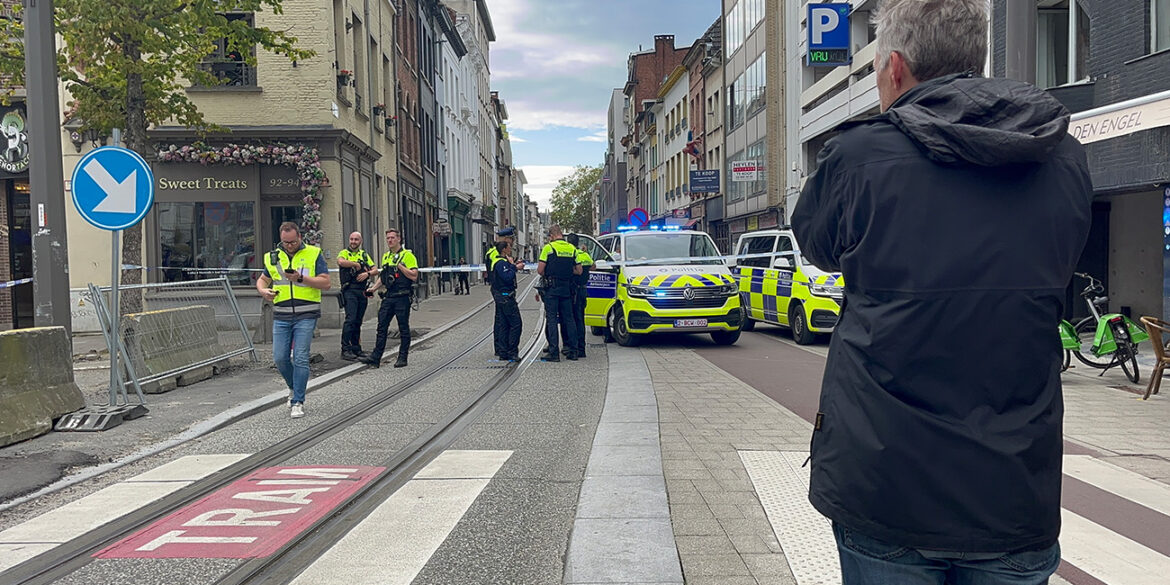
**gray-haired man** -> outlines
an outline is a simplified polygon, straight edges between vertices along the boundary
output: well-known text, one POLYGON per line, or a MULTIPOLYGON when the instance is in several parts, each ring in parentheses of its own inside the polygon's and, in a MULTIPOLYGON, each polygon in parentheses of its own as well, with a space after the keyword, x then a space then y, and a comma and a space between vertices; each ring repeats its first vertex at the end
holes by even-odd
POLYGON ((987 0, 884 0, 877 18, 876 74, 882 114, 841 128, 841 133, 825 144, 791 219, 803 254, 821 268, 844 273, 847 301, 831 342, 812 442, 810 501, 834 523, 845 584, 1045 584, 1059 563, 1062 415, 1057 328, 1067 287, 1089 231, 1092 193, 1084 150, 1067 132, 1069 113, 1047 93, 1021 82, 977 77, 984 65, 988 23, 987 0))

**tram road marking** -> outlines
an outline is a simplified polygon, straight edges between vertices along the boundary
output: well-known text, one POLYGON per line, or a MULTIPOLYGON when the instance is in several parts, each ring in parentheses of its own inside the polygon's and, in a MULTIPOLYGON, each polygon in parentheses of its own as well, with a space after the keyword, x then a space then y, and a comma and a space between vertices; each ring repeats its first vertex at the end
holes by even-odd
POLYGON ((318 585, 322 583, 344 583, 348 585, 410 585, 491 480, 511 455, 512 451, 448 451, 444 452, 364 519, 293 581, 290 585, 318 585))
POLYGON ((212 455, 186 456, 124 481, 107 487, 97 492, 13 527, 0 533, 0 571, 6 570, 170 494, 246 458, 248 454, 222 454, 212 455))
POLYGON ((260 469, 230 484, 94 555, 98 558, 254 558, 269 556, 364 487, 384 471, 384 467, 299 466, 260 469))
POLYGON ((1063 470, 1064 474, 1156 511, 1170 517, 1170 487, 1139 474, 1092 457, 1077 455, 1065 455, 1063 459, 1063 470))

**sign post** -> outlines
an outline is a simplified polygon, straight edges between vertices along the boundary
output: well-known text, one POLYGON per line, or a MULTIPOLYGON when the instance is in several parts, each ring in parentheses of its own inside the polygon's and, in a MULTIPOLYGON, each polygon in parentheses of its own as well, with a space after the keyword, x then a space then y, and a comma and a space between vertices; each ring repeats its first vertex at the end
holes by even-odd
MULTIPOLYGON (((109 347, 111 363, 110 390, 110 407, 118 405, 116 393, 120 390, 127 405, 128 401, 118 361, 119 353, 124 352, 119 331, 120 310, 119 299, 119 285, 121 274, 120 249, 120 231, 139 223, 152 208, 154 197, 154 178, 150 167, 142 157, 128 149, 114 146, 94 149, 79 160, 72 177, 72 193, 75 206, 81 217, 96 228, 112 231, 112 267, 109 347)), ((139 401, 144 403, 144 398, 138 388, 139 401)), ((115 134, 115 144, 120 140, 115 134)))
POLYGON ((850 17, 852 6, 847 3, 808 3, 807 30, 808 31, 806 65, 817 67, 832 67, 852 64, 851 47, 851 30, 850 17))

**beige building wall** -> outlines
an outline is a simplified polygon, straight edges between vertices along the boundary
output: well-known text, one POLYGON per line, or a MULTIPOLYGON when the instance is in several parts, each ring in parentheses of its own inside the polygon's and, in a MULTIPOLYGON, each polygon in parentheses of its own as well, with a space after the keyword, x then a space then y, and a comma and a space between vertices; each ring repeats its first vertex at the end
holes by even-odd
MULTIPOLYGON (((187 94, 209 122, 237 129, 237 135, 212 135, 211 139, 242 143, 289 142, 296 140, 267 140, 244 137, 244 127, 283 127, 285 136, 294 136, 298 129, 337 129, 349 134, 344 141, 378 159, 363 170, 368 171, 380 229, 397 224, 396 198, 388 188, 397 182, 397 126, 387 126, 384 115, 373 115, 374 105, 385 104, 388 112, 396 111, 393 77, 394 7, 389 0, 370 0, 368 15, 361 0, 285 0, 282 14, 255 14, 255 25, 288 31, 297 38, 299 47, 315 51, 315 57, 293 63, 286 58, 257 48, 256 87, 191 88, 187 94), (338 84, 338 70, 351 70, 356 87, 338 84), (357 95, 361 95, 360 110, 357 95)), ((83 288, 89 283, 108 285, 111 277, 111 235, 86 223, 75 210, 70 192, 65 191, 71 288, 83 288)), ((322 246, 333 260, 347 234, 341 233, 342 169, 340 152, 333 158, 323 158, 322 166, 331 183, 322 189, 322 246)), ((62 135, 64 177, 69 180, 79 159, 93 148, 87 142, 78 153, 66 130, 62 135)), ((376 256, 386 247, 380 234, 365 234, 367 249, 376 256)), ((257 255, 271 246, 258 236, 256 247, 257 255)), ((62 87, 62 105, 70 99, 62 87)), ((144 238, 144 261, 150 239, 144 238)), ((150 231, 149 221, 143 221, 143 228, 150 231)), ((152 146, 162 142, 152 138, 152 146)), ((175 144, 190 144, 190 139, 175 144)))

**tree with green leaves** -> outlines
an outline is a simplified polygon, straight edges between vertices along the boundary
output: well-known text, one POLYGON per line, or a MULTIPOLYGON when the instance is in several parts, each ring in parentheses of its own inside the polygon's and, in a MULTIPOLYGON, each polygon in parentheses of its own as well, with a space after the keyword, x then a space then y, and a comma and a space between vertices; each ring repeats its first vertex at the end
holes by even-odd
POLYGON ((552 192, 551 203, 552 207, 551 216, 553 222, 559 224, 566 233, 572 232, 576 233, 593 234, 596 228, 595 213, 595 192, 600 184, 603 170, 602 166, 578 166, 570 176, 562 178, 552 192))
MULTIPOLYGON (((256 47, 296 60, 311 58, 314 52, 296 47, 297 39, 286 32, 252 25, 252 21, 227 15, 269 12, 282 14, 282 0, 55 0, 55 25, 62 44, 58 48, 59 75, 68 91, 66 118, 80 122, 82 132, 93 129, 108 137, 116 127, 122 129, 126 147, 145 157, 149 151, 147 131, 150 126, 167 123, 208 131, 223 131, 221 127, 207 121, 185 92, 190 86, 215 86, 225 82, 214 75, 210 64, 226 55, 254 67, 256 47)), ((14 87, 24 85, 24 30, 19 18, 0 19, 0 71, 14 87)), ((142 229, 137 226, 123 232, 123 263, 141 264, 142 229)), ((138 270, 124 271, 122 283, 139 283, 142 275, 138 270)), ((19 15, 19 4, 10 8, 19 15)))

